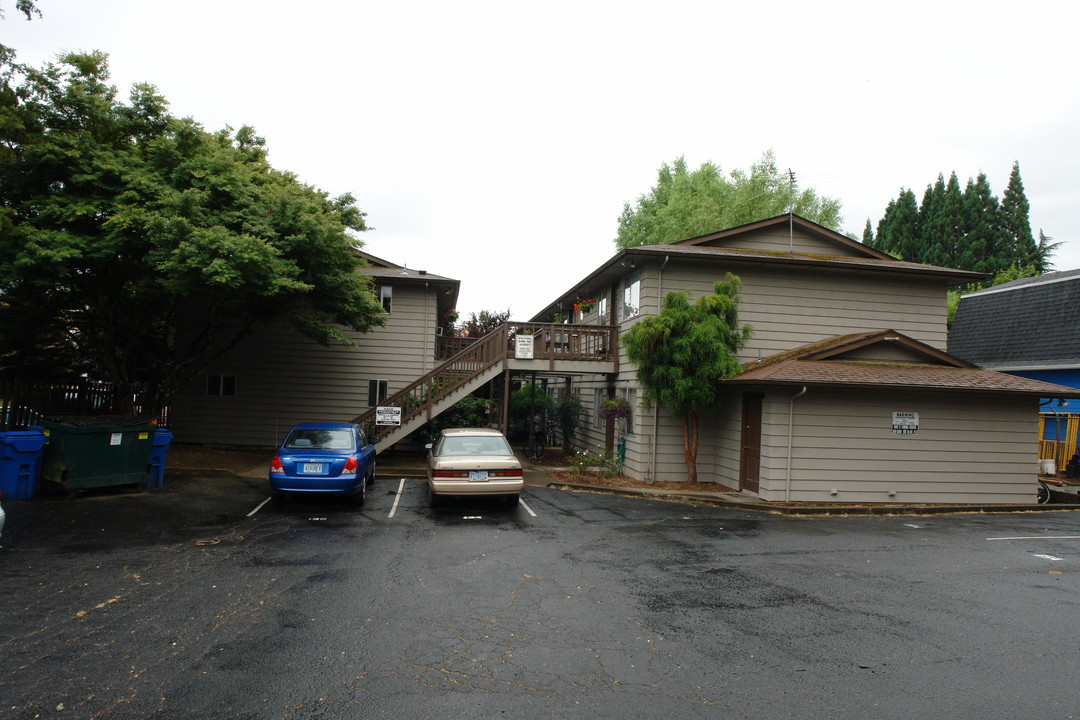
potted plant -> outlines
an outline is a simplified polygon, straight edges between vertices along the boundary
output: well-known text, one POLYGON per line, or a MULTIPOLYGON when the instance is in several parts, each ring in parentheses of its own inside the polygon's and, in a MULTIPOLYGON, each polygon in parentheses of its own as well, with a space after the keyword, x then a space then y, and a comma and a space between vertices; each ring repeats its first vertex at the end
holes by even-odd
POLYGON ((596 304, 596 300, 584 300, 575 304, 575 309, 580 312, 584 315, 592 311, 596 304))
POLYGON ((616 420, 621 419, 629 415, 631 409, 628 401, 622 397, 610 397, 602 399, 598 412, 599 416, 606 419, 610 418, 616 420))

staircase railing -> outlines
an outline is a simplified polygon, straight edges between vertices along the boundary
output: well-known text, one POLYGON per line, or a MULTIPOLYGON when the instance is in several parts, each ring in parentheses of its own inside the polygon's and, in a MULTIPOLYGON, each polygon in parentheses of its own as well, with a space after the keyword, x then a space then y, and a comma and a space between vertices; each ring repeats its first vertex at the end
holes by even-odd
MULTIPOLYGON (((546 359, 612 361, 616 356, 617 327, 599 326, 512 322, 505 323, 460 351, 431 371, 381 402, 382 406, 401 407, 401 425, 426 413, 428 421, 433 417, 432 408, 456 389, 514 354, 516 338, 525 335, 533 336, 533 359, 546 359)), ((376 408, 371 408, 352 420, 367 429, 371 436, 382 437, 390 433, 396 426, 374 426, 376 408)))

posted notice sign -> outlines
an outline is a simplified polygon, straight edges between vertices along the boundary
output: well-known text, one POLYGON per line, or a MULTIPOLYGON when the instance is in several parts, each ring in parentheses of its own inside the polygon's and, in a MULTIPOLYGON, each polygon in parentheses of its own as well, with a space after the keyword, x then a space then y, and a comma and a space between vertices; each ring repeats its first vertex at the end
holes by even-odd
POLYGON ((526 334, 523 334, 515 336, 515 359, 533 359, 534 355, 534 336, 526 334))
POLYGON ((394 406, 376 406, 375 423, 378 426, 401 426, 401 408, 394 406))
POLYGON ((893 434, 909 435, 916 435, 919 431, 919 416, 917 412, 892 412, 892 430, 893 434))

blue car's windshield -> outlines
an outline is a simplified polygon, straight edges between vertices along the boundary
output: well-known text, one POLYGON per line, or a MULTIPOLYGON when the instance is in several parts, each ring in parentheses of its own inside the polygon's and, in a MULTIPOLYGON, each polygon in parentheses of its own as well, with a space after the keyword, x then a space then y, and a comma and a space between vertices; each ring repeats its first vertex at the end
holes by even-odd
POLYGON ((283 446, 288 449, 320 449, 353 450, 353 435, 351 431, 344 429, 329 429, 310 428, 293 430, 283 446))

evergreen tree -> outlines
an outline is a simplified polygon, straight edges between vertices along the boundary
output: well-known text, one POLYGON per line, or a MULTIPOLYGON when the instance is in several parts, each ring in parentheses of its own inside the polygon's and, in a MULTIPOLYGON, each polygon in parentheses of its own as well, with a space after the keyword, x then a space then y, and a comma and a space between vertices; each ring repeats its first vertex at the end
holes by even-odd
POLYGON ((1054 251, 1063 244, 1060 242, 1053 242, 1053 238, 1046 236, 1040 228, 1038 244, 1033 254, 1030 266, 1034 268, 1038 274, 1042 274, 1052 271, 1054 266, 1051 257, 1054 251))
POLYGON ((1044 273, 1052 267, 1051 255, 1060 245, 1041 233, 1038 244, 1032 238, 1028 216, 1029 208, 1020 177, 1018 163, 1014 163, 1008 187, 1000 202, 992 193, 985 173, 979 173, 962 191, 956 172, 952 172, 947 182, 940 172, 935 183, 927 187, 913 225, 910 216, 915 195, 909 190, 902 190, 899 197, 889 201, 870 246, 909 261, 995 274, 1009 268, 1044 273))
POLYGON ((893 253, 906 260, 910 259, 917 246, 918 205, 914 192, 909 189, 902 188, 898 198, 890 203, 878 228, 878 249, 884 252, 893 253))
POLYGON ((946 225, 942 212, 944 207, 945 185, 944 177, 939 173, 937 180, 933 185, 928 185, 919 210, 917 229, 918 228, 919 245, 923 248, 918 261, 930 264, 946 266, 952 263, 953 249, 945 244, 947 233, 943 231, 946 225))
POLYGON ((715 283, 713 295, 702 296, 692 304, 688 293, 673 291, 666 295, 661 312, 636 323, 623 337, 628 359, 635 364, 637 377, 643 388, 647 402, 657 402, 684 421, 684 455, 690 483, 697 481, 696 462, 699 443, 699 413, 720 399, 720 382, 738 373, 740 369, 737 353, 751 336, 751 326, 739 324, 738 315, 741 280, 728 272, 725 280, 715 283))
POLYGON ((870 247, 875 247, 875 241, 873 229, 869 218, 867 218, 862 237, 862 243, 870 247))
POLYGON ((991 274, 995 274, 1011 265, 1009 234, 1002 228, 1000 210, 997 199, 992 193, 985 173, 979 173, 974 181, 969 179, 964 195, 965 221, 965 245, 976 259, 970 269, 991 274))
POLYGON ((1018 162, 1014 162, 1007 187, 1002 196, 1000 214, 1002 227, 1009 235, 1009 251, 1013 266, 1020 268, 1035 263, 1037 258, 1037 248, 1031 231, 1029 215, 1029 203, 1026 197, 1020 174, 1018 162))

